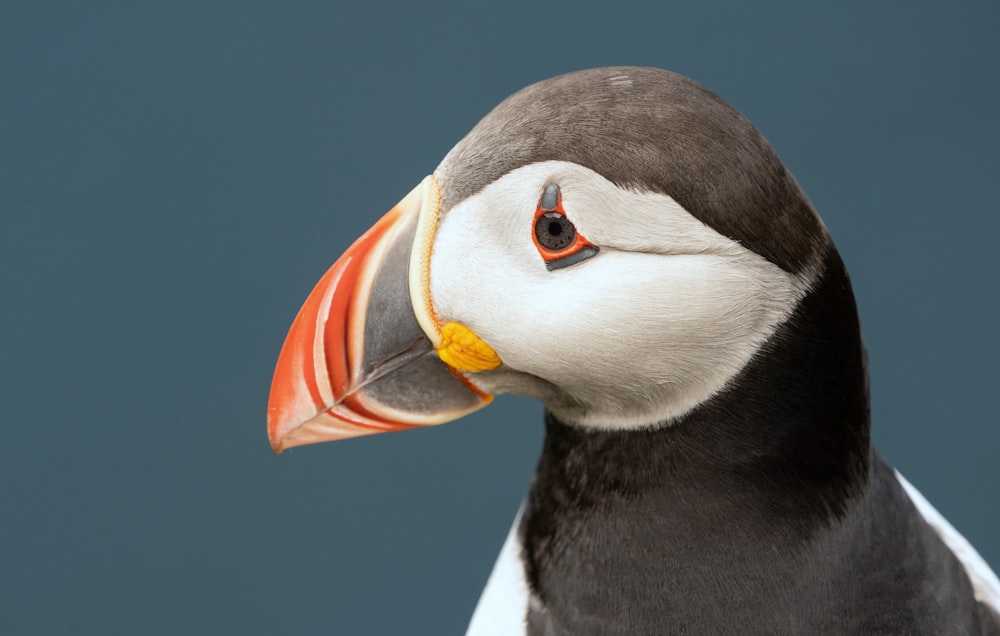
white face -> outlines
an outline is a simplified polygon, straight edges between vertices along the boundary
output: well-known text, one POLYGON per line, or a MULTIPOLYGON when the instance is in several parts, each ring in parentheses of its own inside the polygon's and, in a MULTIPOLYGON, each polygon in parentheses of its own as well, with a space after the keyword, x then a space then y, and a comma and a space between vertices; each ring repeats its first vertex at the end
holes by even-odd
POLYGON ((635 428, 675 419, 718 392, 747 362, 794 308, 811 281, 790 274, 703 224, 667 195, 624 191, 590 169, 568 162, 552 161, 528 165, 509 173, 442 215, 433 246, 430 271, 430 297, 441 320, 463 323, 483 338, 499 355, 504 364, 495 370, 470 374, 470 378, 487 392, 514 392, 540 398, 563 421, 608 428, 635 428), (549 184, 559 185, 565 214, 580 234, 600 249, 597 255, 571 266, 549 271, 533 240, 534 219, 541 195, 549 184))

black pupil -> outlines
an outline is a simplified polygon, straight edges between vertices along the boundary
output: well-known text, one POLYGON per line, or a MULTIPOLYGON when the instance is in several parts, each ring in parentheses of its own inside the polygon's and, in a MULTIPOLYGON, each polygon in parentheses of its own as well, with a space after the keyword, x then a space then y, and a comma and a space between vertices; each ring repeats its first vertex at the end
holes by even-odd
POLYGON ((535 226, 535 234, 540 245, 550 250, 562 250, 573 244, 576 234, 575 227, 564 215, 557 213, 546 213, 539 217, 535 226))

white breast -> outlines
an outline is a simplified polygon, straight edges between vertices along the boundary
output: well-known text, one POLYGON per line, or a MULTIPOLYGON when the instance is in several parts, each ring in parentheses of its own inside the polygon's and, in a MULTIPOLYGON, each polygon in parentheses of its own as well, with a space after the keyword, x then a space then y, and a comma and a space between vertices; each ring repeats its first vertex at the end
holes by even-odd
POLYGON ((975 598, 980 602, 991 607, 1000 614, 1000 580, 969 542, 924 498, 920 492, 897 471, 896 476, 909 497, 928 524, 932 527, 963 565, 972 585, 975 598))
POLYGON ((523 503, 518 512, 471 620, 465 636, 522 636, 526 634, 526 620, 529 596, 528 587, 520 554, 521 549, 517 534, 523 509, 523 503))
MULTIPOLYGON (((523 565, 517 532, 523 509, 523 505, 517 514, 471 620, 465 636, 521 636, 526 634, 525 620, 529 604, 529 593, 523 565)), ((1000 580, 974 548, 922 495, 916 488, 897 472, 896 476, 907 494, 928 524, 934 529, 963 565, 971 583, 976 599, 1000 612, 1000 580)))

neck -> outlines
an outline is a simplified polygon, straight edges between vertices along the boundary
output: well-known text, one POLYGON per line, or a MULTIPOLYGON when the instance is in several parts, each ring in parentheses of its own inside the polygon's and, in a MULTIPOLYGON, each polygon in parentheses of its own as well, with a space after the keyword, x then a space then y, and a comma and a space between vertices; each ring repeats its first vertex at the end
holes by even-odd
MULTIPOLYGON (((727 584, 711 578, 712 569, 723 566, 744 576, 739 586, 781 575, 783 567, 771 560, 768 572, 753 571, 765 555, 782 550, 801 551, 816 533, 835 525, 848 516, 868 481, 870 463, 868 394, 865 358, 852 291, 840 257, 831 246, 821 278, 792 315, 744 370, 720 393, 674 424, 635 431, 602 431, 564 423, 547 413, 545 444, 521 527, 529 586, 550 614, 559 608, 580 607, 581 595, 608 595, 607 580, 621 579, 644 589, 609 593, 612 609, 652 594, 675 595, 679 601, 727 584)), ((579 628, 595 617, 574 615, 579 628)), ((637 621, 642 621, 642 608, 628 608, 637 621)), ((550 620, 534 611, 531 620, 550 620)))

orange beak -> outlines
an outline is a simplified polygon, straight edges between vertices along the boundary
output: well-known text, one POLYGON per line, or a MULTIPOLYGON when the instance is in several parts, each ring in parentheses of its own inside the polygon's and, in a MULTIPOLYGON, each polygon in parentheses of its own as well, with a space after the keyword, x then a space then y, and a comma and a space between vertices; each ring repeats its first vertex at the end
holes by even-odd
POLYGON ((466 377, 440 360, 430 338, 439 339, 439 329, 430 318, 429 279, 409 273, 413 270, 429 271, 430 243, 436 230, 438 196, 435 178, 428 177, 359 239, 338 260, 319 281, 294 319, 277 361, 268 404, 268 437, 275 452, 301 445, 441 423, 455 419, 488 404, 492 397, 475 387, 466 377))

